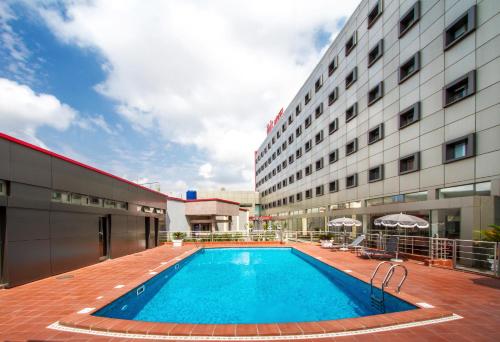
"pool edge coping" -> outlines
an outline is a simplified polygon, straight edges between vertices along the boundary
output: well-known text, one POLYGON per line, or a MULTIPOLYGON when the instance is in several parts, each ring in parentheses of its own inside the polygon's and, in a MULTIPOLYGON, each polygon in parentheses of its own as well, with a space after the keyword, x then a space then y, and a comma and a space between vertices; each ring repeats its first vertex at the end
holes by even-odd
MULTIPOLYGON (((426 308, 421 305, 423 301, 416 297, 405 293, 397 293, 393 291, 386 291, 392 295, 417 307, 417 309, 405 311, 360 317, 326 321, 258 324, 191 324, 163 323, 139 321, 93 316, 96 312, 162 272, 196 253, 203 248, 245 247, 240 245, 235 246, 230 244, 219 246, 194 246, 178 256, 162 262, 144 275, 116 287, 100 296, 86 308, 62 318, 48 327, 55 330, 73 329, 77 332, 98 335, 103 333, 112 334, 124 334, 131 338, 145 338, 138 336, 189 337, 204 338, 211 337, 267 337, 300 336, 300 338, 314 338, 312 336, 328 334, 343 334, 349 332, 353 334, 361 334, 363 330, 367 332, 377 329, 387 328, 396 329, 408 327, 404 325, 422 322, 440 323, 433 321, 461 317, 449 311, 434 307, 426 308)), ((247 248, 263 248, 270 247, 293 248, 323 263, 368 284, 370 278, 354 271, 346 272, 332 261, 323 258, 310 251, 302 249, 300 245, 267 244, 262 246, 253 245, 247 248)))

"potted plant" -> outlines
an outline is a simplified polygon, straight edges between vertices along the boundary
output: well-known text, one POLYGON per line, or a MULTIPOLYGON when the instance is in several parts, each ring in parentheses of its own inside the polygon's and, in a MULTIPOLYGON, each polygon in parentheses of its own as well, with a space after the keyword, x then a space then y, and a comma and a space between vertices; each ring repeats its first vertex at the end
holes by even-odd
POLYGON ((174 232, 172 241, 173 243, 173 247, 181 247, 183 243, 183 238, 185 237, 185 233, 181 232, 174 232))
MULTIPOLYGON (((486 230, 484 233, 484 239, 485 241, 494 242, 500 242, 500 225, 498 225, 492 224, 488 226, 493 229, 486 230)), ((495 262, 498 262, 498 260, 495 260, 493 256, 492 257, 487 259, 490 265, 490 268, 493 272, 495 269, 495 262)))

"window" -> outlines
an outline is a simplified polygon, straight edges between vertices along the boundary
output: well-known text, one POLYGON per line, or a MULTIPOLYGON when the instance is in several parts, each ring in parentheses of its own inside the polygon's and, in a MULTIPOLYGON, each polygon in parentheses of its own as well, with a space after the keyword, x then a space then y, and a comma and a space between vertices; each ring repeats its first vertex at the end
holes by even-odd
POLYGON ((287 124, 285 122, 282 126, 282 132, 284 133, 285 132, 287 128, 287 124))
POLYGON ((311 125, 312 121, 312 117, 310 114, 305 120, 304 126, 306 127, 304 128, 308 128, 311 125))
POLYGON ((474 70, 445 86, 443 93, 443 106, 446 107, 451 105, 465 98, 474 94, 476 85, 475 78, 475 70, 474 70))
POLYGON ((448 163, 468 158, 474 156, 475 152, 475 136, 473 132, 472 134, 449 141, 443 144, 443 163, 448 163))
POLYGON ((317 197, 320 196, 324 195, 324 185, 319 185, 321 186, 317 186, 315 190, 316 190, 316 195, 317 197))
POLYGON ((474 4, 468 11, 464 13, 446 28, 444 34, 444 51, 449 49, 475 30, 476 26, 476 7, 474 4))
POLYGON ((289 184, 293 184, 294 182, 294 175, 290 175, 288 178, 288 182, 289 184))
MULTIPOLYGON (((7 189, 6 182, 2 180, 0 180, 0 195, 4 195, 3 196, 7 195, 7 189)), ((54 196, 54 191, 53 194, 54 196)), ((59 194, 60 196, 60 193, 59 194)))
POLYGON ((312 148, 312 141, 311 139, 306 142, 304 148, 305 146, 305 151, 307 152, 311 150, 312 148))
POLYGON ((379 83, 368 92, 368 106, 370 106, 376 102, 383 97, 383 81, 379 83))
POLYGON ((296 129, 296 137, 299 137, 302 133, 302 127, 300 124, 296 129))
POLYGON ((357 67, 354 67, 348 75, 346 76, 345 81, 345 89, 348 89, 357 79, 357 67))
POLYGON ((352 51, 355 47, 357 42, 357 33, 355 30, 354 33, 352 35, 347 41, 345 45, 345 56, 348 56, 352 51))
POLYGON ((284 160, 282 163, 282 169, 285 169, 287 166, 288 165, 287 160, 284 160))
POLYGON ((329 95, 328 98, 328 103, 330 107, 338 98, 338 87, 335 87, 329 95))
POLYGON ((297 202, 302 201, 302 193, 298 193, 297 192, 296 197, 297 202))
POLYGON ((316 107, 315 112, 315 117, 316 119, 322 115, 323 113, 323 102, 321 103, 316 107))
POLYGON ((79 194, 71 194, 70 197, 70 203, 73 204, 81 205, 85 205, 89 202, 87 202, 87 197, 83 196, 79 194))
POLYGON ((104 200, 104 207, 107 208, 116 208, 117 206, 117 202, 112 200, 104 200))
POLYGON ((281 136, 281 132, 279 131, 277 131, 276 139, 277 141, 280 137, 281 136))
POLYGON ((305 167, 305 175, 308 176, 312 174, 312 164, 311 164, 305 167))
POLYGON ((294 155, 293 154, 289 156, 288 159, 288 163, 291 164, 294 162, 294 155))
POLYGON ((412 154, 404 157, 399 160, 399 175, 403 175, 409 173, 417 171, 420 169, 420 156, 419 152, 412 154))
POLYGON ((383 53, 383 39, 382 39, 369 51, 368 56, 368 67, 370 67, 378 60, 382 57, 383 53))
POLYGON ((329 128, 329 135, 330 135, 337 131, 338 129, 338 118, 335 118, 331 123, 330 121, 329 128))
POLYGON ((303 174, 302 170, 300 170, 296 172, 296 180, 298 180, 302 179, 303 175, 303 174))
POLYGON ((305 104, 307 105, 310 101, 312 97, 311 93, 310 91, 306 93, 304 100, 305 100, 305 104))
POLYGON ((403 110, 399 113, 399 129, 405 128, 406 127, 420 120, 420 102, 418 102, 403 110))
POLYGON ((369 12, 368 17, 368 28, 369 30, 381 15, 383 10, 383 5, 382 0, 378 0, 377 2, 372 8, 369 12))
POLYGON ((403 83, 405 81, 418 72, 420 68, 420 54, 421 53, 417 52, 400 66, 399 69, 399 84, 403 83))
POLYGON ((357 137, 346 144, 345 149, 346 156, 347 156, 356 152, 358 147, 357 141, 357 137))
POLYGON ((91 206, 98 207, 102 207, 103 205, 103 200, 101 198, 95 197, 90 196, 88 204, 91 206))
POLYGON ((324 160, 325 159, 322 158, 318 159, 315 163, 315 165, 316 171, 321 170, 324 166, 324 160))
POLYGON ((276 153, 275 151, 272 155, 272 160, 275 160, 276 158, 276 153))
POLYGON ((291 144, 293 143, 294 139, 293 132, 288 138, 288 143, 291 144))
POLYGON ((290 115, 288 118, 288 123, 289 125, 292 124, 293 120, 293 115, 290 115))
POLYGON ((346 188, 352 188, 357 186, 357 174, 353 174, 346 177, 346 188))
POLYGON ((315 91, 316 93, 322 88, 323 84, 323 76, 320 76, 315 83, 315 91))
POLYGON ((329 164, 332 164, 338 161, 338 149, 335 149, 335 150, 329 153, 329 164))
POLYGON ((418 1, 400 18, 399 25, 399 38, 403 37, 419 20, 420 18, 420 2, 418 1))
POLYGON ((346 123, 350 121, 355 117, 357 116, 358 112, 357 103, 354 103, 353 105, 346 109, 345 116, 345 121, 346 123))
POLYGON ((330 193, 337 192, 339 187, 338 186, 338 180, 335 180, 329 183, 329 191, 330 193))
POLYGON ((379 181, 383 180, 384 175, 383 174, 384 169, 383 165, 379 165, 379 166, 369 169, 368 174, 368 182, 370 183, 379 181))
POLYGON ((282 169, 281 165, 278 165, 276 169, 278 174, 279 173, 280 173, 282 169))
POLYGON ((331 76, 335 71, 338 67, 338 56, 334 56, 328 67, 328 75, 331 76))
POLYGON ((295 112, 297 117, 301 112, 302 110, 302 105, 300 102, 296 107, 295 112))
POLYGON ((277 185, 277 189, 280 190, 282 186, 282 185, 280 181, 277 185))
POLYGON ((281 147, 282 151, 285 151, 287 147, 288 146, 286 141, 284 142, 283 142, 281 147))
POLYGON ((316 145, 322 142, 324 137, 323 130, 322 130, 316 134, 315 137, 315 143, 316 145))
POLYGON ((312 189, 309 189, 305 191, 305 198, 308 199, 312 198, 312 189))
POLYGON ((383 139, 384 133, 383 127, 384 129, 383 123, 380 124, 371 130, 369 130, 368 135, 368 145, 372 144, 383 139))
POLYGON ((279 149, 278 147, 276 154, 277 152, 277 156, 279 156, 280 155, 282 150, 280 146, 279 149))
POLYGON ((287 205, 287 198, 283 198, 282 203, 284 204, 282 205, 287 205))
POLYGON ((465 185, 446 188, 439 189, 438 191, 438 195, 439 199, 460 197, 473 196, 474 194, 474 185, 472 184, 468 184, 470 185, 465 185))
POLYGON ((288 199, 289 203, 294 203, 295 198, 294 197, 292 194, 288 199))
POLYGON ((300 158, 302 155, 302 148, 300 148, 296 150, 296 159, 300 158))

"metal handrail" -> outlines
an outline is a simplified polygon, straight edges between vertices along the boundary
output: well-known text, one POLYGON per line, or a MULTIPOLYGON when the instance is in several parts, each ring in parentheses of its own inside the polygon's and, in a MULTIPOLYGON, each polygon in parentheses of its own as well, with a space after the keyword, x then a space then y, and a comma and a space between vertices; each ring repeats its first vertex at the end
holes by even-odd
POLYGON ((396 268, 399 267, 403 268, 404 272, 404 274, 401 280, 396 288, 397 293, 399 293, 402 286, 406 279, 408 275, 408 271, 406 267, 404 265, 400 264, 394 264, 396 265, 392 265, 388 273, 389 276, 385 285, 388 286, 389 283, 394 273, 396 268), (390 272, 390 276, 389 274, 390 272))

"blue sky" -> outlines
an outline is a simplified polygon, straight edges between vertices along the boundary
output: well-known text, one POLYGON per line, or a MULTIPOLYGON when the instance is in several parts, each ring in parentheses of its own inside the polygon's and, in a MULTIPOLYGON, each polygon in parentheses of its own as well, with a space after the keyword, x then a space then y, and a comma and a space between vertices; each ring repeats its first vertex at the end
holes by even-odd
POLYGON ((251 189, 253 185, 253 152, 265 136, 265 122, 280 108, 287 105, 356 4, 350 4, 324 15, 320 9, 333 7, 330 2, 321 0, 312 6, 298 0, 288 12, 277 4, 262 10, 258 3, 232 6, 222 0, 206 4, 190 1, 151 1, 146 8, 141 2, 121 1, 50 2, 43 4, 9 1, 0 3, 0 91, 0 125, 2 131, 134 181, 145 182, 160 181, 162 191, 177 194, 189 188, 214 188, 251 189), (242 72, 236 61, 243 60, 249 72, 242 72), (199 24, 186 26, 183 16, 199 24), (299 12, 302 19, 291 25, 299 12))

